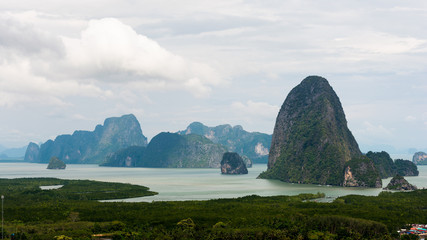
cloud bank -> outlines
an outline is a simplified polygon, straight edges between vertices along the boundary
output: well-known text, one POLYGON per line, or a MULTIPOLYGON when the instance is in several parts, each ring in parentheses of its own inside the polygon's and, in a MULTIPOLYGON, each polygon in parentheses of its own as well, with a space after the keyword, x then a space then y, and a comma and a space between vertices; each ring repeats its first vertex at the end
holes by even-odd
POLYGON ((11 107, 20 103, 46 103, 54 105, 66 105, 64 98, 72 96, 109 97, 115 94, 115 84, 125 85, 130 84, 137 89, 148 91, 166 89, 186 90, 194 96, 201 97, 208 95, 212 86, 216 86, 222 82, 218 73, 208 65, 188 60, 163 48, 155 41, 143 35, 137 33, 129 26, 113 18, 107 18, 88 21, 86 28, 82 30, 79 38, 59 35, 41 30, 35 25, 25 21, 11 14, 2 14, 0 20, 0 106, 11 107))

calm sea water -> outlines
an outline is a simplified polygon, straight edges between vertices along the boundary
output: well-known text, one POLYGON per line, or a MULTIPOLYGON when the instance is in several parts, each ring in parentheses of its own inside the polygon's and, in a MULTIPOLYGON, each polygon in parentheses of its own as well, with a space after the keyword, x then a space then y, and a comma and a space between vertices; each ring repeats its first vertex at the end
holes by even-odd
MULTIPOLYGON (((65 179, 83 179, 136 184, 147 186, 153 191, 159 192, 159 195, 147 197, 129 199, 123 200, 132 202, 147 201, 190 200, 206 200, 211 199, 240 197, 254 194, 262 196, 287 195, 296 195, 302 193, 313 193, 322 192, 331 198, 350 194, 369 195, 378 195, 382 190, 380 189, 362 188, 348 188, 303 184, 294 184, 286 183, 275 180, 255 179, 260 173, 266 170, 267 166, 263 164, 256 164, 249 169, 249 174, 245 175, 222 175, 219 169, 176 169, 154 168, 130 168, 100 167, 97 165, 67 165, 66 170, 46 170, 47 164, 21 163, 0 163, 0 178, 45 177, 53 177, 65 179)), ((427 188, 427 166, 418 166, 421 175, 414 177, 405 177, 410 183, 415 185, 419 188, 427 188)), ((390 179, 383 179, 383 186, 387 185, 390 179)))

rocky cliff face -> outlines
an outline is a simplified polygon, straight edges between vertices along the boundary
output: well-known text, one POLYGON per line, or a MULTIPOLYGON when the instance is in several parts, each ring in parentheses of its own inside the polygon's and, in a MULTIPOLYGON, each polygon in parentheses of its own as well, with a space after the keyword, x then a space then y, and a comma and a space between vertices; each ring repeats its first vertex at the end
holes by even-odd
POLYGON ((243 160, 237 153, 231 152, 225 152, 223 156, 221 162, 221 173, 224 174, 248 174, 248 171, 245 164, 243 160))
MULTIPOLYGON (((48 162, 52 156, 56 156, 61 159, 66 163, 99 163, 104 161, 106 156, 118 150, 131 146, 147 146, 147 139, 142 133, 139 123, 133 114, 116 117, 106 119, 103 125, 98 125, 93 132, 87 131, 76 131, 71 135, 59 135, 54 141, 49 140, 41 145, 38 153, 37 158, 25 158, 26 161, 35 162, 48 162)), ((27 150, 27 152, 34 154, 34 150, 27 150)))
POLYGON ((246 156, 255 163, 265 163, 267 162, 269 150, 271 142, 271 135, 257 132, 247 132, 240 126, 222 125, 214 127, 208 127, 198 122, 193 122, 188 126, 186 130, 178 132, 180 135, 195 134, 203 136, 211 140, 212 142, 221 144, 227 147, 228 151, 237 153, 241 156, 246 156))
POLYGON ((30 142, 26 150, 24 160, 30 162, 36 162, 38 161, 38 157, 40 148, 39 147, 36 143, 30 142))
POLYGON ((344 181, 342 185, 345 187, 369 187, 378 188, 382 187, 382 183, 380 175, 375 166, 372 160, 365 156, 359 156, 361 157, 351 159, 350 161, 346 162, 345 168, 344 181))
POLYGON ((344 180, 345 164, 353 158, 361 157, 361 153, 357 143, 347 126, 345 115, 338 97, 326 79, 316 76, 310 76, 305 79, 289 93, 281 108, 276 120, 269 155, 268 170, 260 175, 260 178, 278 179, 286 182, 343 185, 344 180))
POLYGON ((390 182, 385 189, 386 190, 400 190, 398 191, 407 190, 417 190, 417 187, 413 185, 412 185, 403 177, 399 175, 396 175, 396 176, 392 178, 390 182))
POLYGON ((427 165, 427 153, 423 152, 416 152, 413 157, 413 163, 415 163, 417 165, 427 165))

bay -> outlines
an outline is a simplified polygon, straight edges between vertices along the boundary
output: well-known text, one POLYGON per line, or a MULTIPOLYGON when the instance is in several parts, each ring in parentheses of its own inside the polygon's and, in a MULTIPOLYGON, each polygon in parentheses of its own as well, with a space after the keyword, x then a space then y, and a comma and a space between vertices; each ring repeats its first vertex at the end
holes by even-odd
MULTIPOLYGON (((353 194, 377 196, 383 189, 363 188, 348 188, 307 184, 298 184, 286 183, 275 180, 256 179, 256 177, 268 167, 264 164, 256 164, 249 169, 249 174, 245 175, 222 175, 219 169, 201 169, 195 168, 191 169, 159 168, 132 168, 100 167, 97 165, 69 164, 65 170, 46 170, 47 164, 23 163, 0 163, 0 178, 45 177, 52 177, 64 179, 83 179, 113 182, 118 182, 136 184, 146 186, 151 190, 159 193, 158 195, 146 197, 121 200, 121 201, 134 202, 197 200, 205 200, 223 198, 233 198, 256 194, 262 196, 289 195, 296 195, 302 193, 314 193, 321 192, 326 194, 326 200, 346 195, 353 194)), ((405 177, 410 183, 415 185, 419 188, 427 188, 427 166, 418 166, 421 175, 414 177, 405 177)), ((383 186, 387 185, 391 178, 387 179, 383 179, 383 186)))

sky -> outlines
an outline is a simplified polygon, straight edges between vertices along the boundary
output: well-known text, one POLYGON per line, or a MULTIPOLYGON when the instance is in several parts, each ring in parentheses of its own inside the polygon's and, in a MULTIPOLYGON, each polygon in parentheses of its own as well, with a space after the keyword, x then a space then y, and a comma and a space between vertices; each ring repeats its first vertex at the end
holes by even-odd
POLYGON ((349 127, 363 151, 390 151, 406 153, 427 149, 427 30, 427 0, 378 0, 374 1, 356 0, 337 1, 333 0, 264 0, 260 1, 226 0, 207 1, 201 0, 161 1, 111 0, 72 1, 52 0, 0 1, 0 145, 7 147, 21 147, 31 142, 42 143, 61 134, 72 134, 74 130, 92 130, 106 118, 132 113, 138 118, 144 135, 150 139, 162 131, 174 132, 185 129, 191 122, 198 121, 210 127, 222 124, 241 125, 245 130, 272 134, 278 112, 289 91, 309 75, 318 75, 326 78, 339 96, 346 115, 349 127))

